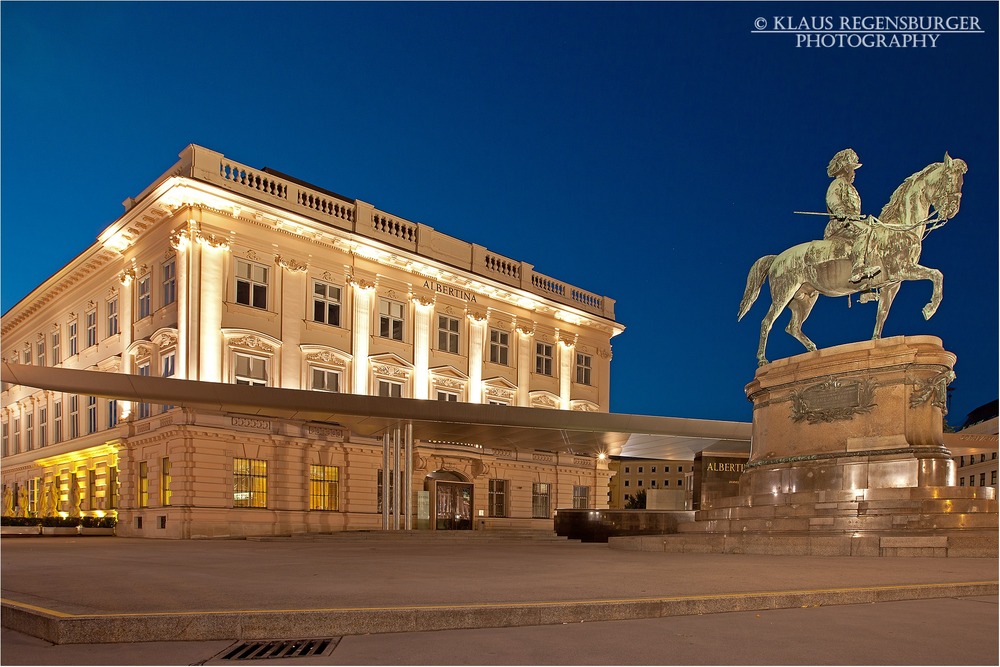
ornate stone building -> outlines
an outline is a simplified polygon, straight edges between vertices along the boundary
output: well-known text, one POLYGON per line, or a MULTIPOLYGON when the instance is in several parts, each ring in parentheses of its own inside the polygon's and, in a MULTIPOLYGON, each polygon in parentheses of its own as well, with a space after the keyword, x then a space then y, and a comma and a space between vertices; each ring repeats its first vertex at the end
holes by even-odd
MULTIPOLYGON (((614 319, 614 301, 536 272, 532 266, 272 170, 256 170, 194 144, 181 152, 180 161, 125 205, 126 212, 99 235, 98 241, 9 310, 2 318, 3 360, 14 363, 218 382, 221 405, 229 383, 378 396, 600 412, 608 412, 611 338, 624 330, 614 319)), ((119 535, 176 538, 283 534, 381 528, 383 442, 340 426, 287 419, 259 419, 228 406, 215 412, 5 385, 2 394, 3 482, 17 514, 117 515, 119 535)), ((605 460, 564 452, 554 440, 550 451, 514 451, 483 442, 416 441, 411 466, 403 465, 411 484, 414 528, 549 527, 556 507, 605 507, 609 474, 605 460)))

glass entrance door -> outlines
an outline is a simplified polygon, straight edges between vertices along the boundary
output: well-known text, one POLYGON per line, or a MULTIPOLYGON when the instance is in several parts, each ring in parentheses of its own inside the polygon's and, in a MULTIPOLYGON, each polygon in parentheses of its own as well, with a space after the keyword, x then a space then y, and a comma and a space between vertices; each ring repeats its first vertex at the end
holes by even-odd
POLYGON ((436 520, 435 527, 439 530, 472 530, 472 507, 473 485, 466 483, 446 482, 438 480, 436 484, 436 520))

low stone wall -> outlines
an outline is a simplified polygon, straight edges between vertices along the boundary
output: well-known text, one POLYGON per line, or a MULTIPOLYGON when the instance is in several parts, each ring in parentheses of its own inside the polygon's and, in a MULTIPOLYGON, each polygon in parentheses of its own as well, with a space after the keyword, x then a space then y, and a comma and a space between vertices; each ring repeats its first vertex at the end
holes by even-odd
POLYGON ((555 514, 554 525, 557 535, 586 542, 608 542, 609 537, 644 535, 660 535, 677 533, 677 525, 694 521, 694 511, 674 510, 620 510, 598 509, 558 509, 555 514))

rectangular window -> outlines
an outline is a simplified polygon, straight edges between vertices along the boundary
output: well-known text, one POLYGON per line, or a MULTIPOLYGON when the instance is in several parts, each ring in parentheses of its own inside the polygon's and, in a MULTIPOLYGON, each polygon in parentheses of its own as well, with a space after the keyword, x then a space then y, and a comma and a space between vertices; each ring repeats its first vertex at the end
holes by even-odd
POLYGON ((107 336, 109 337, 119 333, 118 303, 118 299, 116 298, 107 301, 106 305, 107 315, 107 336))
POLYGON ((404 305, 401 303, 384 299, 379 299, 379 336, 385 338, 401 341, 403 340, 404 305))
POLYGON ((640 474, 644 472, 644 468, 643 466, 639 466, 638 469, 638 473, 640 473, 640 474))
POLYGON ((637 483, 637 486, 642 487, 643 485, 643 480, 639 479, 637 483))
POLYGON ((62 401, 57 401, 53 403, 53 444, 61 442, 63 438, 62 417, 62 401))
MULTIPOLYGON (((169 378, 175 376, 176 364, 176 354, 173 350, 161 356, 162 364, 161 377, 169 378)), ((162 410, 165 411, 172 409, 173 405, 162 405, 162 410)))
MULTIPOLYGON (((669 473, 670 471, 670 466, 664 466, 664 472, 669 473)), ((681 470, 682 469, 678 468, 678 472, 681 472, 681 470)), ((655 468, 654 467, 653 472, 655 472, 655 468)))
MULTIPOLYGON (((656 473, 656 466, 651 466, 651 468, 650 472, 652 473, 656 473)), ((668 472, 670 470, 668 469, 664 470, 668 472)))
POLYGON ((97 398, 94 396, 87 396, 87 433, 92 434, 98 432, 97 403, 97 398))
POLYGON ((78 354, 78 326, 77 322, 72 322, 68 325, 69 337, 69 355, 72 356, 78 354))
POLYGON ((536 344, 536 374, 551 376, 553 365, 553 345, 540 342, 536 344))
POLYGON ((549 518, 549 513, 550 485, 547 483, 532 483, 532 518, 549 518))
MULTIPOLYGON (((144 419, 151 416, 151 404, 147 402, 137 403, 137 419, 144 419)), ((137 367, 137 375, 145 377, 149 377, 151 373, 150 363, 148 360, 140 362, 137 367)))
POLYGON ((61 362, 60 353, 60 331, 56 331, 51 334, 51 363, 53 366, 57 365, 61 362))
POLYGON ((170 352, 162 355, 162 370, 161 377, 172 377, 175 375, 176 357, 175 352, 170 352))
POLYGON ((165 306, 173 303, 176 299, 176 266, 175 259, 170 259, 162 264, 162 305, 165 306))
POLYGON ((79 437, 79 395, 70 395, 69 418, 69 438, 75 438, 79 437))
POLYGON ((171 487, 171 480, 172 482, 170 460, 168 457, 164 457, 161 462, 160 497, 161 506, 170 506, 172 494, 171 487))
POLYGON ((38 426, 38 447, 44 447, 48 445, 48 413, 47 406, 43 405, 38 408, 38 417, 39 421, 38 426))
POLYGON ((625 473, 630 473, 630 468, 631 467, 627 466, 625 468, 625 473))
POLYGON ((378 395, 381 397, 402 397, 402 384, 380 379, 378 382, 378 395))
POLYGON ((996 485, 997 483, 997 470, 993 470, 992 472, 991 470, 991 485, 996 485))
POLYGON ((576 381, 578 384, 589 385, 591 384, 591 375, 592 357, 586 354, 578 353, 576 355, 576 381))
POLYGON ((234 458, 234 490, 233 495, 234 507, 266 508, 267 478, 267 461, 254 459, 240 458, 234 458))
POLYGON ((585 486, 574 485, 573 490, 573 509, 585 509, 589 508, 589 487, 585 486))
POLYGON ((459 319, 444 315, 439 315, 438 320, 438 350, 457 354, 459 350, 459 319))
MULTIPOLYGON (((383 470, 379 469, 377 473, 377 512, 382 514, 383 508, 383 502, 382 504, 384 477, 383 470)), ((393 512, 393 503, 394 475, 388 475, 389 483, 388 498, 389 496, 389 512, 393 512)))
POLYGON ((139 278, 137 284, 137 319, 141 320, 151 315, 151 280, 148 274, 139 278))
POLYGON ((339 507, 339 470, 337 466, 310 465, 310 510, 338 511, 339 507))
POLYGON ((241 353, 235 353, 235 374, 234 379, 236 384, 256 386, 268 386, 268 359, 241 353))
POLYGON ((118 470, 117 466, 108 467, 108 484, 105 492, 107 509, 114 509, 117 507, 118 491, 118 470))
POLYGON ((39 485, 39 478, 30 478, 27 483, 28 491, 28 499, 27 516, 37 516, 39 485))
POLYGON ((341 287, 318 281, 313 282, 313 321, 339 327, 341 323, 341 287))
POLYGON ((25 416, 25 443, 26 451, 31 451, 34 447, 34 415, 32 412, 28 412, 25 416))
POLYGON ((986 472, 981 472, 979 478, 979 486, 986 486, 986 472))
POLYGON ((965 485, 965 480, 964 476, 959 479, 959 486, 964 487, 965 485))
POLYGON ((975 475, 970 475, 969 478, 969 485, 970 487, 975 486, 975 475))
POLYGON ((312 367, 312 389, 321 391, 336 392, 340 392, 340 372, 322 368, 312 367))
POLYGON ((236 260, 236 302, 245 305, 261 309, 267 309, 268 273, 268 267, 242 260, 236 260))
POLYGON ((459 397, 457 393, 440 390, 436 392, 436 396, 437 400, 455 402, 457 402, 459 397))
POLYGON ((117 399, 110 399, 107 403, 107 420, 108 428, 113 428, 117 426, 119 417, 118 412, 117 399))
POLYGON ((509 332, 490 328, 490 362, 502 365, 508 365, 509 353, 509 332))
POLYGON ((25 343, 25 348, 22 354, 22 363, 25 365, 32 365, 32 358, 31 354, 30 343, 25 343))
POLYGON ((86 323, 86 347, 90 347, 97 344, 97 314, 96 309, 87 312, 85 317, 86 323))
POLYGON ((96 469, 91 468, 86 470, 86 484, 87 506, 88 509, 93 510, 99 509, 97 505, 96 482, 96 469))
POLYGON ((140 461, 138 467, 137 490, 138 493, 137 497, 138 507, 143 508, 148 507, 148 465, 146 461, 140 461))
POLYGON ((44 338, 42 338, 36 342, 36 365, 41 366, 46 366, 46 355, 45 342, 44 338))
POLYGON ((489 516, 494 517, 507 517, 507 498, 508 480, 500 479, 489 479, 488 500, 489 516))
POLYGON ((6 456, 10 455, 10 451, 9 447, 10 443, 9 434, 9 425, 5 421, 0 427, 0 442, 2 442, 2 455, 6 456))
POLYGON ((624 482, 624 486, 627 487, 631 486, 630 485, 630 481, 629 480, 625 480, 624 482))

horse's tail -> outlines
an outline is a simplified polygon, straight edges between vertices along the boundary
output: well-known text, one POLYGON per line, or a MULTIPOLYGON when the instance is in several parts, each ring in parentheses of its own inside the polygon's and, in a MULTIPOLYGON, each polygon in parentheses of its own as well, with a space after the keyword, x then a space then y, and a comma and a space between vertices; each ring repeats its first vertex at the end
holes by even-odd
POLYGON ((740 306, 738 317, 738 321, 742 319, 750 309, 758 296, 765 279, 767 278, 768 272, 777 255, 768 255, 757 260, 750 269, 745 290, 740 306))

